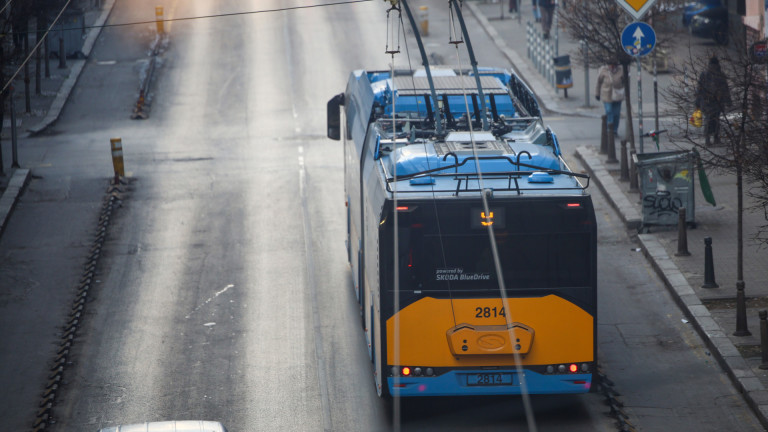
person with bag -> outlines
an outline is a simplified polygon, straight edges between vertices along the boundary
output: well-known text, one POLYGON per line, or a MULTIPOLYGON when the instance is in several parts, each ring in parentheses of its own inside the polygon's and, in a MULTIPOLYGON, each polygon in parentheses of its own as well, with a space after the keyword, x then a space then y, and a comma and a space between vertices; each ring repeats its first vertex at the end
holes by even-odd
POLYGON ((623 81, 623 72, 618 63, 614 61, 600 68, 598 74, 595 98, 599 101, 603 101, 605 112, 607 125, 613 132, 615 138, 618 134, 618 129, 620 118, 621 104, 624 99, 624 95, 625 87, 623 81))
POLYGON ((533 6, 533 14, 534 18, 537 23, 541 22, 541 15, 540 11, 538 7, 538 0, 532 0, 533 6))
POLYGON ((698 83, 695 105, 696 109, 700 110, 703 116, 703 120, 705 139, 705 145, 710 145, 710 137, 714 135, 714 145, 720 144, 719 132, 720 126, 720 116, 731 104, 731 99, 730 92, 726 77, 721 68, 717 56, 712 56, 709 60, 708 67, 700 76, 698 83))

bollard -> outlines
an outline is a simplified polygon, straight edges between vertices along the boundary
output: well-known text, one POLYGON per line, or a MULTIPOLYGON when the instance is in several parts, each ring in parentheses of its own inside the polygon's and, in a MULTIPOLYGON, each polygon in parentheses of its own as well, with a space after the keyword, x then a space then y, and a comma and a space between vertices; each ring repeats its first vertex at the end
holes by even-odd
POLYGON ((606 115, 602 115, 601 119, 602 123, 601 132, 601 144, 599 153, 602 154, 606 154, 607 152, 607 122, 606 115))
POLYGON ((691 255, 688 250, 687 240, 687 236, 686 211, 686 207, 680 207, 678 215, 678 249, 674 256, 689 256, 691 255))
POLYGON ((157 33, 161 35, 165 34, 164 28, 163 7, 161 6, 156 6, 155 10, 156 16, 156 23, 157 33))
POLYGON ((58 68, 63 69, 67 67, 66 62, 66 55, 64 45, 64 40, 63 38, 59 38, 59 64, 58 68))
POLYGON ((719 288, 719 285, 715 281, 713 261, 712 241, 711 237, 704 237, 705 247, 705 271, 704 269, 705 279, 704 284, 700 287, 705 288, 719 288))
POLYGON ((759 368, 764 370, 768 369, 768 320, 767 322, 768 315, 768 311, 764 310, 759 311, 761 343, 762 362, 759 366, 759 368))
POLYGON ((12 168, 20 168, 18 160, 18 145, 17 147, 18 140, 16 120, 16 114, 13 91, 14 93, 14 87, 10 85, 9 90, 9 106, 10 110, 11 130, 11 140, 12 148, 11 146, 12 156, 12 168))
POLYGON ((425 37, 429 35, 428 6, 419 6, 419 15, 420 27, 421 35, 425 37))
POLYGON ((620 153, 621 151, 620 162, 620 176, 619 180, 625 182, 629 180, 629 170, 627 156, 627 140, 621 140, 621 146, 620 153))
POLYGON ((608 157, 606 161, 608 163, 617 163, 618 161, 615 154, 615 138, 614 133, 612 128, 606 125, 607 134, 607 145, 606 150, 607 148, 608 157))
POLYGON ((124 167, 122 147, 121 138, 114 138, 110 139, 112 155, 112 158, 115 176, 115 183, 118 184, 119 182, 119 177, 124 177, 124 167))
POLYGON ((529 20, 526 24, 526 43, 527 51, 526 49, 527 57, 528 59, 532 59, 532 24, 529 20))
POLYGON ((732 334, 739 337, 751 335, 747 327, 746 305, 745 292, 745 282, 740 279, 737 283, 736 325, 736 331, 732 334))

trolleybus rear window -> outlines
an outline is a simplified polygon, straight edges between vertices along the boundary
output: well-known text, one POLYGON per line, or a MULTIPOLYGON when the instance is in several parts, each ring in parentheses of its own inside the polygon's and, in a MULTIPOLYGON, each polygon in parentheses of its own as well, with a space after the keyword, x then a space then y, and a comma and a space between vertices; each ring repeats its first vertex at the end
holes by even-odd
MULTIPOLYGON (((523 289, 585 287, 591 283, 591 255, 593 222, 588 219, 591 212, 568 208, 565 204, 540 201, 523 205, 496 205, 492 206, 494 233, 506 289, 523 289)), ((398 212, 399 242, 400 290, 481 290, 498 288, 498 280, 486 224, 491 218, 481 218, 474 214, 481 211, 476 205, 441 205, 437 208, 434 203, 421 206, 411 206, 408 211, 398 212)))

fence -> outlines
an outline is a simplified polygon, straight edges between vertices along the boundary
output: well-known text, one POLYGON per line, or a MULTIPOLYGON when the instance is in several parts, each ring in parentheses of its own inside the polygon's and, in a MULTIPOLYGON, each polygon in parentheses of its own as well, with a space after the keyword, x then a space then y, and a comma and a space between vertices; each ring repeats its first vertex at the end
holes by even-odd
POLYGON ((551 39, 544 39, 543 35, 539 28, 529 20, 526 24, 526 35, 527 57, 531 61, 538 72, 554 87, 556 86, 555 73, 553 58, 555 55, 555 49, 551 39))

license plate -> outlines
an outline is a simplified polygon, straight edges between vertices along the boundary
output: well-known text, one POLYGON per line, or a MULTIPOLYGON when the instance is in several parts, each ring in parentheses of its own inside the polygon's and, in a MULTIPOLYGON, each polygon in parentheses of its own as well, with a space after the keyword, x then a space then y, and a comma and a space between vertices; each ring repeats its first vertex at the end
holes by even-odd
POLYGON ((513 385, 513 376, 509 373, 476 373, 467 375, 467 385, 472 386, 490 386, 509 385, 513 385))

